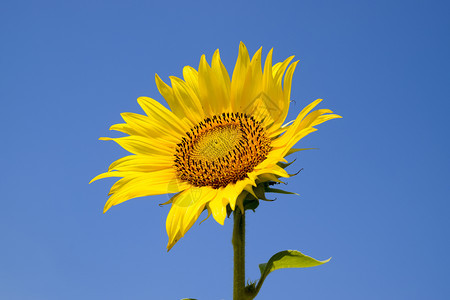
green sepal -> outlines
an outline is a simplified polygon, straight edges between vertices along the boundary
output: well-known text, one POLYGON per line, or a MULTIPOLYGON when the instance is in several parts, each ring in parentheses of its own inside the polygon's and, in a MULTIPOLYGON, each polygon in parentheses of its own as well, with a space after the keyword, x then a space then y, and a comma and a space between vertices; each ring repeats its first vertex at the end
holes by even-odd
POLYGON ((319 150, 319 148, 291 148, 287 153, 285 156, 287 156, 294 153, 299 151, 310 150, 319 150))
POLYGON ((287 191, 279 189, 276 189, 268 187, 265 190, 265 192, 272 193, 286 194, 290 194, 299 195, 299 194, 292 192, 287 191))
POLYGON ((293 161, 287 163, 281 162, 279 162, 276 164, 284 169, 289 166, 297 160, 295 158, 293 161))
POLYGON ((252 198, 254 199, 245 199, 243 205, 245 210, 249 210, 250 209, 254 211, 259 205, 259 201, 260 200, 252 198))
POLYGON ((227 217, 229 218, 231 214, 233 211, 230 206, 229 203, 226 208, 227 212, 227 217))
MULTIPOLYGON (((242 200, 237 200, 237 202, 240 201, 242 201, 242 203, 244 210, 248 210, 250 209, 254 211, 259 205, 259 199, 250 193, 246 191, 242 191, 244 192, 238 197, 244 196, 242 200)), ((230 206, 231 205, 227 205, 226 210, 227 208, 227 218, 228 216, 229 218, 233 211, 230 206)), ((235 205, 238 206, 238 203, 235 205)))
POLYGON ((265 193, 267 190, 266 184, 258 184, 254 189, 254 191, 259 200, 272 201, 274 200, 268 199, 266 198, 265 193))
POLYGON ((266 173, 264 174, 259 175, 257 181, 256 179, 257 184, 268 182, 281 183, 285 183, 278 179, 280 178, 278 177, 273 174, 269 173, 266 173))

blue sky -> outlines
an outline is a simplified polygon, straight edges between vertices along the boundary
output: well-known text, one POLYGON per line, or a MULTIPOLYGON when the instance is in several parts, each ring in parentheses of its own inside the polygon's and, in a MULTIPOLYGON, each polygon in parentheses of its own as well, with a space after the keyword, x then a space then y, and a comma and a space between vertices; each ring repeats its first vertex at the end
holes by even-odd
POLYGON ((279 196, 276 202, 266 202, 247 217, 247 276, 255 281, 258 277, 258 266, 279 250, 297 249, 318 259, 333 257, 331 262, 317 268, 281 270, 270 274, 257 299, 449 299, 449 171, 448 132, 450 48, 450 5, 445 1, 342 1, 182 2, 122 1, 3 1, 0 10, 0 90, 2 135, 0 185, 2 192, 0 214, 0 299, 179 299, 185 297, 204 299, 232 299, 232 275, 231 220, 220 226, 211 219, 194 227, 170 252, 166 252, 165 219, 169 208, 157 206, 168 199, 165 195, 134 199, 113 208, 103 215, 102 210, 113 178, 88 185, 89 180, 127 152, 111 142, 100 142, 97 137, 112 135, 108 130, 110 125, 121 122, 120 112, 142 112, 135 99, 147 95, 163 102, 154 82, 155 72, 165 80, 171 75, 180 76, 184 65, 197 66, 202 53, 210 60, 215 49, 220 48, 222 59, 231 74, 241 40, 252 54, 262 45, 264 56, 273 46, 274 60, 280 61, 293 54, 301 61, 293 78, 292 104, 288 118, 293 118, 305 105, 318 98, 325 98, 320 108, 329 108, 345 117, 320 125, 319 131, 301 141, 300 146, 321 149, 297 154, 290 171, 305 168, 297 177, 288 180, 287 188, 301 196, 279 196))

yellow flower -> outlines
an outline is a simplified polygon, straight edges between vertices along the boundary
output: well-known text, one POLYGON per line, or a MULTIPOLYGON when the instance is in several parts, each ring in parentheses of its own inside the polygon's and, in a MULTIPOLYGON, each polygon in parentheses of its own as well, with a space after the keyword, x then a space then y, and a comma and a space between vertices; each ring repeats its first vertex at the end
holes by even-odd
POLYGON ((112 140, 133 154, 113 162, 106 173, 100 174, 91 181, 108 177, 122 177, 111 187, 109 200, 105 203, 104 212, 113 206, 133 198, 159 194, 176 193, 169 201, 171 208, 165 224, 169 238, 167 249, 171 248, 189 229, 205 209, 223 226, 228 206, 233 210, 237 206, 242 208, 243 199, 249 194, 255 195, 253 188, 259 183, 277 181, 280 177, 290 177, 279 162, 286 162, 284 157, 296 150, 291 148, 303 137, 317 130, 314 126, 339 116, 326 109, 311 111, 322 99, 316 100, 301 111, 295 120, 284 125, 289 108, 292 77, 298 61, 290 64, 294 56, 272 66, 272 50, 268 53, 263 71, 261 65, 261 48, 257 51, 251 60, 245 45, 241 42, 237 60, 231 80, 220 58, 218 50, 214 53, 210 67, 203 54, 201 58, 198 71, 189 66, 183 67, 184 80, 170 76, 171 86, 167 85, 156 74, 156 85, 170 107, 170 111, 152 98, 138 97, 138 102, 146 114, 122 113, 125 123, 113 125, 110 129, 120 131, 129 135, 121 138, 99 138, 103 140, 112 140))

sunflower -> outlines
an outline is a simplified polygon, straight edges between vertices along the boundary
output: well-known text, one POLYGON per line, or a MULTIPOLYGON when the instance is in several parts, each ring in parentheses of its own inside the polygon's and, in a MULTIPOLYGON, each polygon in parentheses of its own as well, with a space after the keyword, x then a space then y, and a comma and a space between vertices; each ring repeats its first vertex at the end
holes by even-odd
POLYGON ((231 79, 220 58, 219 50, 215 51, 210 67, 204 55, 200 59, 198 71, 189 66, 183 68, 183 79, 170 76, 171 86, 165 83, 156 75, 156 84, 160 93, 168 103, 170 110, 155 100, 147 97, 138 97, 138 102, 146 114, 121 113, 125 123, 113 125, 110 129, 122 132, 129 136, 117 138, 103 137, 99 140, 113 140, 132 154, 112 163, 108 171, 95 177, 91 182, 102 178, 121 177, 110 189, 110 197, 104 206, 104 213, 113 206, 133 198, 159 194, 176 193, 166 204, 172 204, 166 222, 168 238, 168 251, 187 232, 205 209, 220 224, 224 224, 228 209, 235 210, 237 206, 244 212, 243 201, 249 195, 258 198, 254 191, 262 184, 276 182, 282 177, 291 177, 285 170, 286 156, 296 151, 293 147, 300 139, 317 130, 315 126, 340 116, 327 109, 312 110, 322 99, 316 100, 303 109, 294 121, 284 124, 289 109, 292 79, 298 60, 292 63, 293 55, 284 61, 272 65, 273 48, 267 55, 263 70, 261 62, 261 47, 250 60, 246 46, 240 42, 238 58, 231 79))

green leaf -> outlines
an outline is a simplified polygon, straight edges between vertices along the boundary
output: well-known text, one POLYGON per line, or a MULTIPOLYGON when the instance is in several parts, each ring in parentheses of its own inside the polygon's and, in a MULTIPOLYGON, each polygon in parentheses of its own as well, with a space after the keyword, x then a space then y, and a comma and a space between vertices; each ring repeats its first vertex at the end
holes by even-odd
POLYGON ((279 269, 288 268, 304 268, 317 266, 328 262, 332 258, 322 261, 320 261, 294 250, 286 250, 277 253, 271 257, 267 263, 260 264, 259 266, 261 274, 261 277, 257 284, 256 288, 251 294, 252 299, 257 295, 266 277, 272 272, 279 269))
POLYGON ((260 264, 259 266, 262 277, 266 277, 270 273, 277 269, 290 268, 302 268, 318 266, 330 261, 331 258, 323 261, 320 261, 306 255, 305 255, 298 251, 292 250, 286 250, 277 253, 271 257, 267 263, 260 264))

